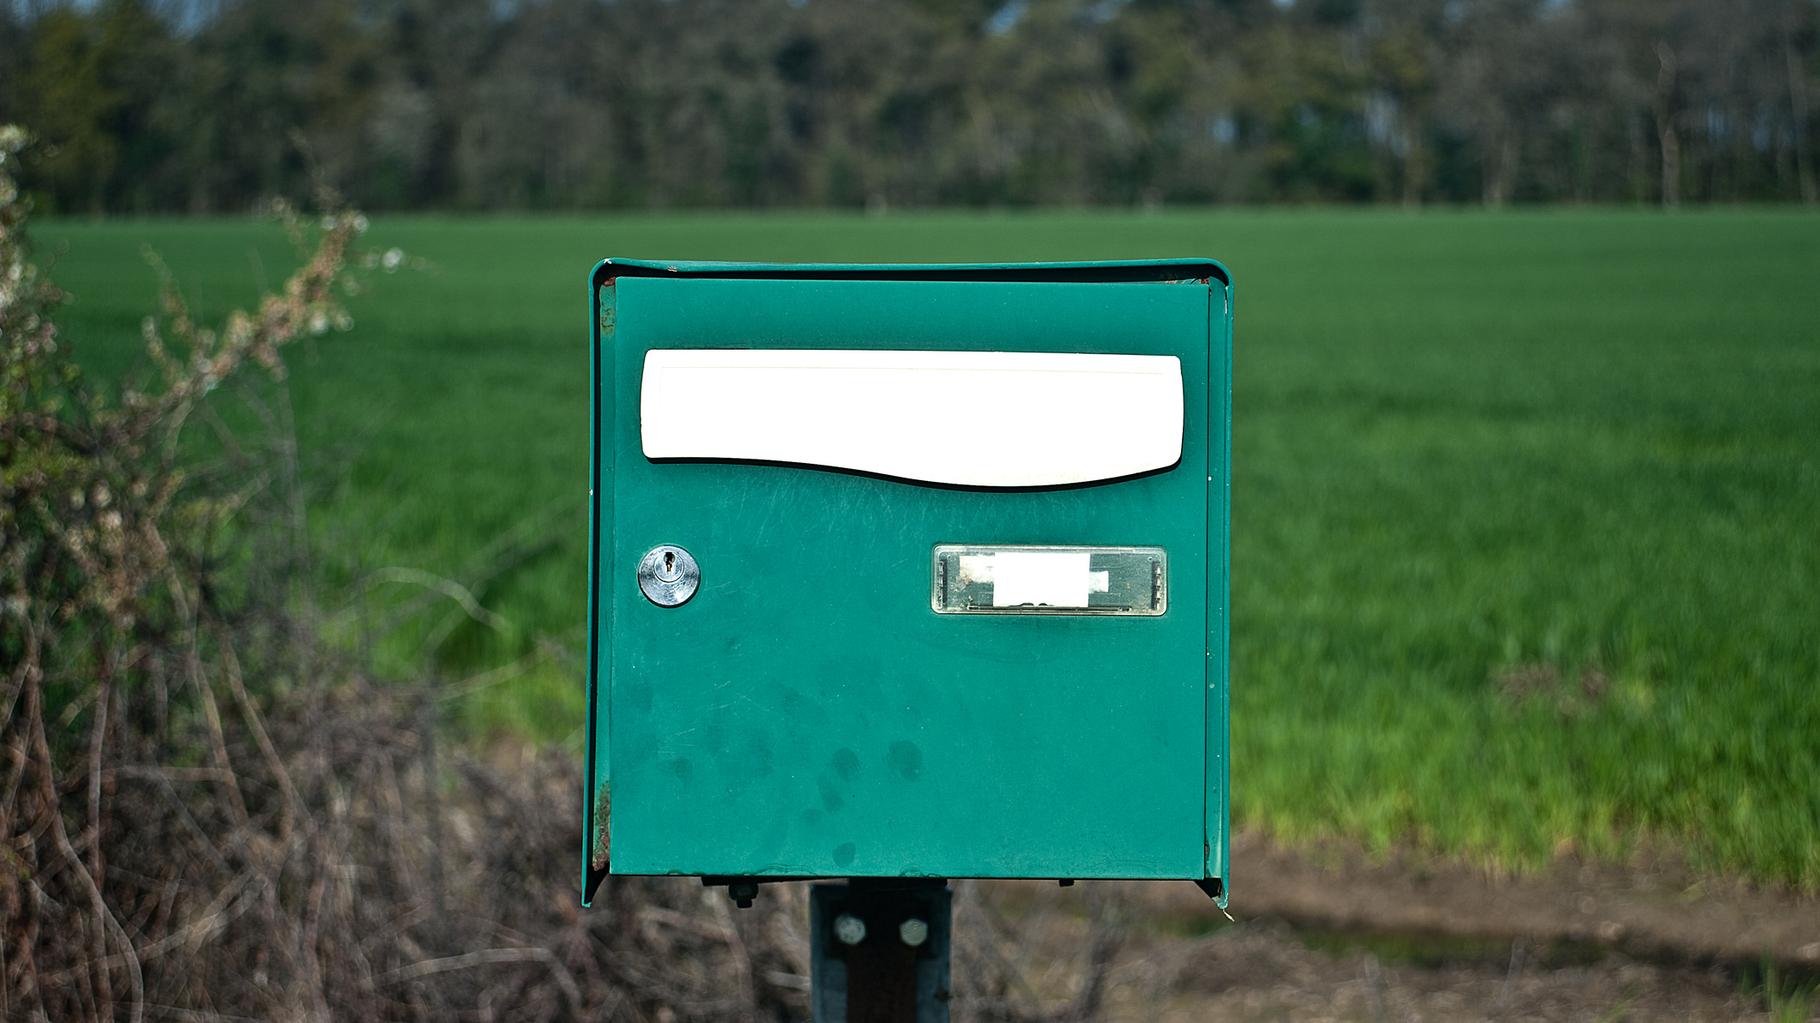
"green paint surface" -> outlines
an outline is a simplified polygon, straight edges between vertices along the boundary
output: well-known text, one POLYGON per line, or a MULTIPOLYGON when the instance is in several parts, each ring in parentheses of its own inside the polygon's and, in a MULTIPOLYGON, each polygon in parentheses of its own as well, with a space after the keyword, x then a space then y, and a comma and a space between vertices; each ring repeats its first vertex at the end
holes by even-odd
MULTIPOLYGON (((1224 786, 1225 704, 1226 287, 1220 281, 1116 281, 1085 268, 1041 270, 1056 280, 751 279, 622 276, 602 290, 601 493, 597 608, 594 784, 611 784, 612 871, 637 874, 1200 878, 1223 867, 1226 832, 1224 786), (1021 491, 945 488, 795 466, 651 462, 642 455, 637 412, 645 351, 689 347, 944 349, 1174 355, 1182 359, 1186 415, 1181 463, 1166 471, 1097 486, 1021 491), (932 548, 955 542, 1164 546, 1170 553, 1170 608, 1162 617, 938 616, 928 606, 932 548), (643 599, 632 569, 658 543, 685 546, 702 565, 702 589, 682 608, 660 608, 643 599)), ((965 413, 956 400, 932 393, 930 407, 965 413)))

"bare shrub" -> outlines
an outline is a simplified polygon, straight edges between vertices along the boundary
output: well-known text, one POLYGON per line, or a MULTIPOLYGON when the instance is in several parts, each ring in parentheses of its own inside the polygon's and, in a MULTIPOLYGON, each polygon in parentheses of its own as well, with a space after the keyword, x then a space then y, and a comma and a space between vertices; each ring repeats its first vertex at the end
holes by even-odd
MULTIPOLYGON (((210 406, 211 394, 244 380, 248 362, 280 376, 285 345, 349 322, 339 299, 356 288, 360 267, 398 263, 353 254, 365 218, 339 209, 310 224, 284 210, 303 261, 278 292, 210 327, 197 322, 166 273, 162 314, 142 331, 154 379, 110 402, 83 383, 52 325, 59 293, 34 270, 23 231, 27 211, 8 173, 26 140, 12 128, 0 134, 0 658, 1 829, 6 839, 0 908, 0 1014, 19 1019, 758 1019, 800 1008, 805 967, 782 900, 736 921, 713 893, 681 881, 615 881, 603 912, 578 909, 580 841, 574 764, 549 753, 507 774, 457 751, 437 757, 437 690, 374 680, 314 634, 315 608, 294 559, 247 556, 248 537, 281 526, 296 495, 282 419, 243 390, 271 437, 237 438, 210 406), (206 461, 182 434, 195 421, 214 432, 206 461)), ((295 524, 279 548, 308 545, 295 524)))

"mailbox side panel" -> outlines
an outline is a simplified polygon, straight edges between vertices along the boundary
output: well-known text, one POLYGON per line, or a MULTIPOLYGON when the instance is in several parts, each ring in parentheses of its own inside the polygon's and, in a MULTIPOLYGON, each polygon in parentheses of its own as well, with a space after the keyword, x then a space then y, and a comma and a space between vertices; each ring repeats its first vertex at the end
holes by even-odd
POLYGON ((1210 454, 1208 475, 1209 565, 1206 761, 1206 877, 1221 880, 1218 904, 1224 909, 1230 894, 1230 668, 1232 444, 1232 357, 1234 310, 1233 288, 1229 278, 1211 286, 1208 329, 1209 361, 1209 418, 1210 454))
POLYGON ((583 802, 583 902, 590 905, 596 888, 609 871, 609 815, 611 762, 606 708, 611 676, 611 661, 605 640, 611 635, 612 600, 603 598, 602 579, 612 573, 611 511, 614 445, 611 431, 602 427, 613 422, 614 362, 612 355, 616 293, 604 276, 605 260, 589 274, 589 338, 589 515, 588 644, 586 750, 583 802))
MULTIPOLYGON (((1224 515, 1208 504, 1224 434, 1212 429, 1226 370, 1212 361, 1212 289, 1205 282, 1084 284, 622 278, 615 283, 607 385, 620 412, 600 425, 613 465, 596 623, 615 637, 596 662, 607 705, 596 712, 599 789, 611 776, 612 870, 622 873, 1200 878, 1212 865, 1212 666, 1225 652, 1211 649, 1213 574, 1210 527, 1224 515), (1031 492, 972 492, 792 466, 651 462, 641 455, 636 407, 644 351, 665 348, 928 348, 1175 355, 1182 359, 1186 407, 1182 462, 1166 472, 1095 486, 1031 492), (939 543, 1158 545, 1170 550, 1170 612, 1160 617, 936 616, 928 606, 932 548, 939 543), (663 610, 643 601, 627 568, 658 542, 685 546, 701 561, 702 589, 687 605, 663 610)), ((953 396, 931 395, 931 414, 966 414, 953 396)))

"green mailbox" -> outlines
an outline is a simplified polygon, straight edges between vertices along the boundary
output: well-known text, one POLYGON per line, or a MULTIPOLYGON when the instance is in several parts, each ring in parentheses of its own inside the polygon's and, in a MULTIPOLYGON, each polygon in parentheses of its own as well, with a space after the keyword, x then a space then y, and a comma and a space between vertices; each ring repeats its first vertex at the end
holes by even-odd
POLYGON ((1224 903, 1228 850, 1228 607, 1232 282, 1213 260, 987 265, 779 265, 611 260, 591 274, 592 465, 586 893, 608 873, 728 879, 937 877, 1191 879, 1224 903))

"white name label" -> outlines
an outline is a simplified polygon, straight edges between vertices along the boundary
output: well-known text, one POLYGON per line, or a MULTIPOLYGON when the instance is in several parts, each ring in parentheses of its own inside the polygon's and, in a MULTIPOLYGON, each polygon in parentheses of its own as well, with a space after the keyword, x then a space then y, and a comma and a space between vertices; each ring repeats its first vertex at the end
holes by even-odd
POLYGON ((990 352, 756 349, 653 349, 646 354, 639 398, 643 454, 652 459, 754 460, 852 470, 928 483, 993 487, 1041 487, 1096 482, 1168 468, 1181 458, 1184 401, 1180 360, 1173 356, 990 352))

